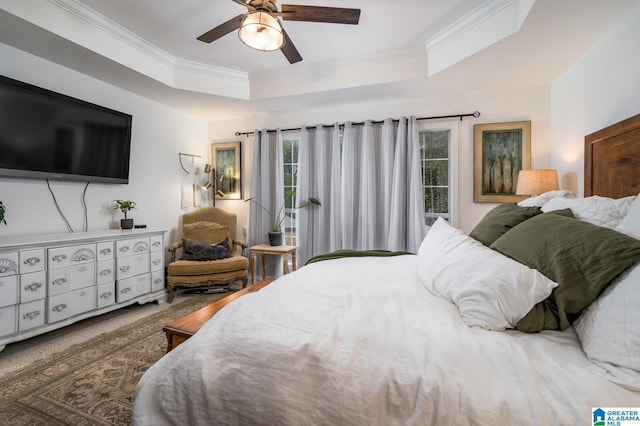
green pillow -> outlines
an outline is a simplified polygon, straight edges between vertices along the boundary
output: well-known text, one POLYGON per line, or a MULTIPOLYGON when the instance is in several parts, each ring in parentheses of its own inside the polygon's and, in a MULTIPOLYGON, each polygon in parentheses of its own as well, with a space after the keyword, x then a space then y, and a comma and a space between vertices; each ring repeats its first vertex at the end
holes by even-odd
POLYGON ((505 203, 494 208, 486 214, 483 218, 474 228, 469 235, 486 246, 489 246, 499 237, 515 226, 528 219, 541 213, 540 207, 521 207, 514 203, 505 203))
POLYGON ((600 227, 584 221, 562 215, 561 211, 540 214, 515 227, 496 240, 490 247, 538 271, 559 284, 545 301, 539 303, 523 318, 517 324, 518 331, 535 332, 547 329, 567 329, 580 314, 583 309, 593 302, 612 280, 630 266, 640 260, 640 241, 608 228, 600 227))

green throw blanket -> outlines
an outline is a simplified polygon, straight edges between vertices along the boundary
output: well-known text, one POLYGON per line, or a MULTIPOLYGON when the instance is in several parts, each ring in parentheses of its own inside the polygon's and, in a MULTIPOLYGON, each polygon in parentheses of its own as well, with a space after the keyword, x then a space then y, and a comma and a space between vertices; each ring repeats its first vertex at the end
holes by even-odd
POLYGON ((319 261, 336 259, 348 257, 383 257, 403 255, 415 255, 413 253, 402 251, 374 250, 357 250, 343 249, 313 257, 307 261, 305 265, 319 261))

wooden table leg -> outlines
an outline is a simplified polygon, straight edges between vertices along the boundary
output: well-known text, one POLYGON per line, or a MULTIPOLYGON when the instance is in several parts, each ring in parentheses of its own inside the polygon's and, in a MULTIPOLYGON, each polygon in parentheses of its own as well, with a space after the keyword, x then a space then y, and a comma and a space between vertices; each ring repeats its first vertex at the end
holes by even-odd
POLYGON ((265 256, 263 253, 262 258, 262 279, 264 280, 266 277, 266 267, 265 256))
POLYGON ((287 254, 284 254, 280 257, 282 257, 283 267, 283 275, 288 273, 288 258, 287 254))
POLYGON ((252 251, 251 256, 252 264, 251 279, 252 281, 251 282, 252 284, 255 283, 255 276, 257 264, 257 256, 252 251))
POLYGON ((297 259, 296 261, 297 253, 296 255, 297 250, 294 250, 292 253, 292 270, 295 271, 296 271, 296 265, 297 259))

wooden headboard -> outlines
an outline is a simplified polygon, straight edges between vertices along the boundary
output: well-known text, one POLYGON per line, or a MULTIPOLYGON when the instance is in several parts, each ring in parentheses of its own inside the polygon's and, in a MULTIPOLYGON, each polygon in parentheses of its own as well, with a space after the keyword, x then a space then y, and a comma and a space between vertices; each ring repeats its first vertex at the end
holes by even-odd
POLYGON ((585 136, 585 145, 584 196, 599 195, 614 198, 619 198, 640 193, 640 114, 632 117, 585 136))

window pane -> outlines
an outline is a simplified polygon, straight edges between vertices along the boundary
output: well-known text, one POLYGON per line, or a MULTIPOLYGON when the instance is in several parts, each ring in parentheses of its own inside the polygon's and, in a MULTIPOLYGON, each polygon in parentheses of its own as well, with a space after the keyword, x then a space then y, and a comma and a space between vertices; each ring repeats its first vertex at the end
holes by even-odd
POLYGON ((448 188, 425 188, 425 213, 448 213, 448 206, 449 202, 448 197, 448 188))
POLYGON ((449 186, 448 167, 449 165, 447 160, 431 160, 424 162, 423 170, 425 181, 425 186, 449 186))

